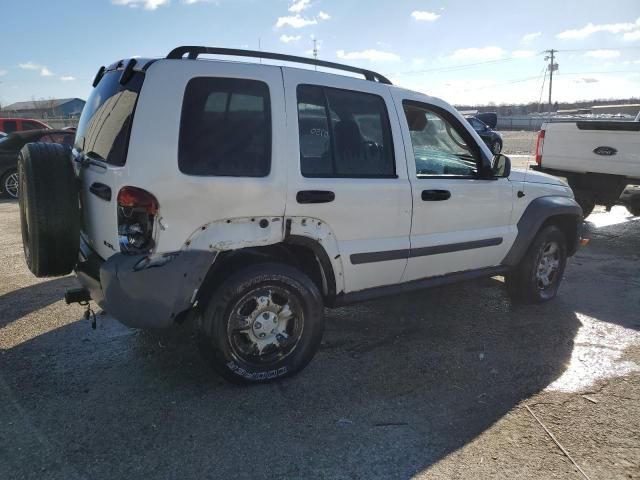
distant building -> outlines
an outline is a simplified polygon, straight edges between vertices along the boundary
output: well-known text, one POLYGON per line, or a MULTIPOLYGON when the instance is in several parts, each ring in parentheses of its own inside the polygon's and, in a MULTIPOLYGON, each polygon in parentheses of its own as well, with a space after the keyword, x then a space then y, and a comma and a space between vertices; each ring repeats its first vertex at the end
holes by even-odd
POLYGON ((624 114, 634 116, 640 111, 640 104, 623 104, 621 105, 595 105, 591 107, 591 113, 596 114, 624 114))
POLYGON ((575 108, 573 109, 557 110, 557 115, 573 115, 580 114, 582 115, 587 114, 591 114, 593 109, 589 108, 575 108))
POLYGON ((62 117, 71 118, 79 116, 86 102, 79 98, 67 98, 61 99, 37 100, 18 102, 8 105, 1 110, 0 115, 5 117, 10 116, 38 118, 44 119, 54 117, 62 117))

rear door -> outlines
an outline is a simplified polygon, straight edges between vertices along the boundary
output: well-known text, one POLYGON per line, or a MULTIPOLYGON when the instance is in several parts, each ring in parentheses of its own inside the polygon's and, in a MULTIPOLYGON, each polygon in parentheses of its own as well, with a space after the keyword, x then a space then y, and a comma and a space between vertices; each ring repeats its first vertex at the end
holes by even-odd
POLYGON ((402 140, 393 102, 388 86, 368 81, 298 69, 283 69, 285 85, 290 155, 286 216, 317 219, 330 227, 337 241, 343 266, 346 292, 397 283, 401 280, 407 261, 411 215, 411 200, 402 140))
POLYGON ((106 73, 91 93, 82 113, 78 127, 74 149, 74 156, 82 186, 81 200, 84 234, 91 247, 104 259, 119 251, 116 197, 118 192, 119 179, 123 174, 125 168, 131 125, 136 104, 145 73, 135 72, 132 78, 124 85, 120 84, 121 71, 115 70, 106 73))

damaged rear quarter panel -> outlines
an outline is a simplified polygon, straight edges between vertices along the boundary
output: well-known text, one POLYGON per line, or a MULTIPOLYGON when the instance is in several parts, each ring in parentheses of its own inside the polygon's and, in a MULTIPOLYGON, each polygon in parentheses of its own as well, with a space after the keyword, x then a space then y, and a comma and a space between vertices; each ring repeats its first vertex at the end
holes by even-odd
POLYGON ((183 251, 213 251, 218 252, 243 249, 244 248, 272 245, 284 242, 289 235, 308 238, 317 243, 326 253, 334 273, 336 285, 336 292, 342 292, 345 288, 341 253, 335 235, 330 226, 321 220, 309 217, 242 217, 211 222, 202 226, 192 233, 183 246, 183 251))
POLYGON ((190 235, 183 245, 183 250, 224 251, 275 244, 283 241, 284 236, 283 217, 244 217, 214 221, 200 227, 190 235))

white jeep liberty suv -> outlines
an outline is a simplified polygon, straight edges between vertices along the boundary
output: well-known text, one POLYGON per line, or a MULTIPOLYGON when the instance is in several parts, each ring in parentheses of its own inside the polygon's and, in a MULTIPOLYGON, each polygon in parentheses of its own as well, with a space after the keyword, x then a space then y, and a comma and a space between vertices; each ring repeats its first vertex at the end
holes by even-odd
POLYGON ((555 297, 568 257, 576 251, 582 212, 567 184, 542 173, 511 170, 508 157, 493 154, 459 113, 442 100, 392 86, 381 74, 344 65, 265 52, 192 46, 176 48, 164 59, 128 59, 100 69, 79 123, 73 153, 53 144, 28 144, 19 159, 21 220, 26 263, 36 276, 65 275, 74 270, 83 287, 66 292, 67 302, 93 301, 119 321, 131 327, 166 327, 193 317, 201 348, 216 370, 234 382, 261 382, 300 372, 318 350, 323 332, 323 308, 484 276, 504 275, 511 298, 527 303, 544 301, 555 297), (351 76, 265 64, 197 59, 202 55, 264 58, 350 72, 351 76))

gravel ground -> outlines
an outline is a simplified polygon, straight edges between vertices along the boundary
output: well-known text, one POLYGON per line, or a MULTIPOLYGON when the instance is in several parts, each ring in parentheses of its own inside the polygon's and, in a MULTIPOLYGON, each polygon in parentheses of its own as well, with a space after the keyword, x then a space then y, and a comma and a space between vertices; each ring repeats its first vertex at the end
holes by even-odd
POLYGON ((16 203, 0 203, 0 479, 150 478, 159 479, 242 478, 431 478, 454 479, 483 478, 583 478, 526 407, 548 428, 590 479, 640 478, 640 221, 629 217, 621 207, 591 215, 586 230, 592 242, 570 261, 558 299, 543 305, 515 308, 504 294, 500 277, 380 300, 327 312, 327 333, 321 350, 306 370, 296 377, 272 384, 247 388, 231 386, 212 373, 195 350, 189 325, 157 333, 128 329, 104 314, 98 317, 98 330, 92 331, 79 306, 66 306, 61 300, 64 289, 74 285, 73 277, 37 280, 27 272, 22 256, 16 203))
POLYGON ((537 131, 500 131, 503 138, 503 153, 507 155, 534 155, 537 136, 537 131))

